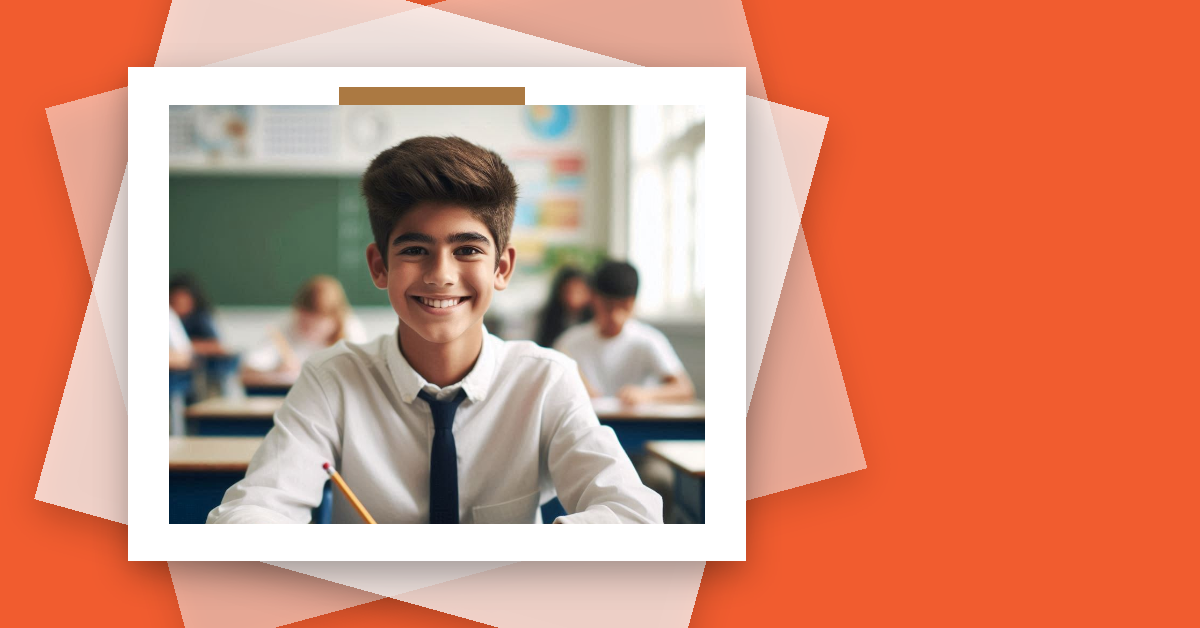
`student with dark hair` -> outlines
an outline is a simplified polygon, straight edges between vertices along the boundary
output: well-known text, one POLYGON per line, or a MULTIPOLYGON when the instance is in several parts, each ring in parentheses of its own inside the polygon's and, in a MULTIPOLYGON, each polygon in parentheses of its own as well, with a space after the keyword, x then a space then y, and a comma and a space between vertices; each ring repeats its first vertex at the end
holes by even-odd
MULTIPOLYGON (((374 237, 365 254, 373 281, 388 297, 399 318, 396 332, 361 345, 340 343, 309 358, 244 478, 226 492, 223 503, 209 514, 209 523, 306 523, 321 499, 327 476, 322 465, 332 463, 374 519, 381 523, 537 523, 541 504, 556 494, 568 514, 554 523, 662 523, 662 499, 643 485, 612 430, 599 424, 575 364, 562 355, 528 341, 506 342, 486 332, 482 323, 495 291, 507 288, 517 255, 510 241, 518 184, 499 155, 459 138, 419 137, 382 152, 369 165, 361 181, 374 237)), ((338 494, 333 503, 334 523, 361 522, 354 508, 338 494)))
POLYGON ((210 304, 198 282, 191 274, 180 272, 171 278, 169 286, 170 308, 180 320, 195 353, 202 355, 211 355, 225 353, 219 341, 217 330, 212 320, 210 304))
POLYGON ((574 325, 590 321, 593 316, 591 305, 591 293, 588 284, 588 276, 582 269, 566 264, 559 269, 553 280, 548 301, 539 316, 539 324, 535 341, 541 346, 550 348, 564 331, 574 325))
POLYGON ((632 265, 618 261, 606 261, 597 268, 592 279, 594 320, 591 324, 577 326, 564 332, 554 347, 577 361, 591 394, 595 396, 614 396, 629 405, 650 402, 674 402, 691 400, 695 395, 693 385, 667 338, 658 330, 632 317, 638 289, 638 273, 632 265))

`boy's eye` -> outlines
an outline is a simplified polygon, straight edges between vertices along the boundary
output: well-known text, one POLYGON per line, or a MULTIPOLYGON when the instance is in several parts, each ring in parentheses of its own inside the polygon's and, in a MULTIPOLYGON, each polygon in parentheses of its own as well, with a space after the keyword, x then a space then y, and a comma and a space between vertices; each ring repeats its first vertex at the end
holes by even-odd
POLYGON ((398 255, 420 255, 425 253, 425 248, 417 246, 412 247, 406 247, 399 251, 398 255))
POLYGON ((473 255, 482 254, 482 250, 476 247, 470 246, 460 247, 456 252, 456 255, 464 256, 465 255, 473 255))

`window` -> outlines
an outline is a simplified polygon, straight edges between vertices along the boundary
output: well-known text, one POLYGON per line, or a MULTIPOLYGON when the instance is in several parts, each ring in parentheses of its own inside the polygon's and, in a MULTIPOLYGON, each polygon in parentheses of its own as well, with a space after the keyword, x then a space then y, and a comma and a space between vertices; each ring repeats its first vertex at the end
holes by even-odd
POLYGON ((640 314, 662 318, 691 318, 704 312, 704 222, 703 218, 704 158, 704 120, 702 107, 686 105, 652 106, 630 106, 628 113, 628 186, 626 230, 627 256, 639 271, 641 282, 638 303, 640 314))

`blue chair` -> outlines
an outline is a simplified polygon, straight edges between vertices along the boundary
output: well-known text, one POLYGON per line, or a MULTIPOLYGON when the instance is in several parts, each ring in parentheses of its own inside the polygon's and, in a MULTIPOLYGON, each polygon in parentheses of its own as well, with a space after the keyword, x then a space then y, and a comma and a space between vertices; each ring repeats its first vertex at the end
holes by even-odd
POLYGON ((241 385, 239 370, 240 356, 236 354, 227 354, 223 355, 212 355, 204 357, 204 367, 207 380, 215 384, 221 396, 226 397, 236 397, 245 393, 241 385))
POLYGON ((192 371, 170 370, 169 375, 170 422, 169 434, 175 436, 183 436, 186 431, 185 413, 187 402, 187 398, 192 388, 192 371))
POLYGON ((327 481, 323 490, 323 498, 321 504, 312 511, 312 524, 331 524, 332 514, 332 506, 333 490, 331 481, 327 481))

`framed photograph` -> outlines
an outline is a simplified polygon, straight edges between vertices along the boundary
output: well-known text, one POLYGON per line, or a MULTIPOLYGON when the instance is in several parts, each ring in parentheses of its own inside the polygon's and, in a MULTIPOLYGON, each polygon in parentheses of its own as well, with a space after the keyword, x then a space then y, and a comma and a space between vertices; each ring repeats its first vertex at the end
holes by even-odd
POLYGON ((131 560, 391 561, 646 560, 744 560, 746 479, 746 104, 744 68, 131 68, 129 103, 129 527, 131 560), (170 285, 170 364, 163 384, 161 294, 170 285))

